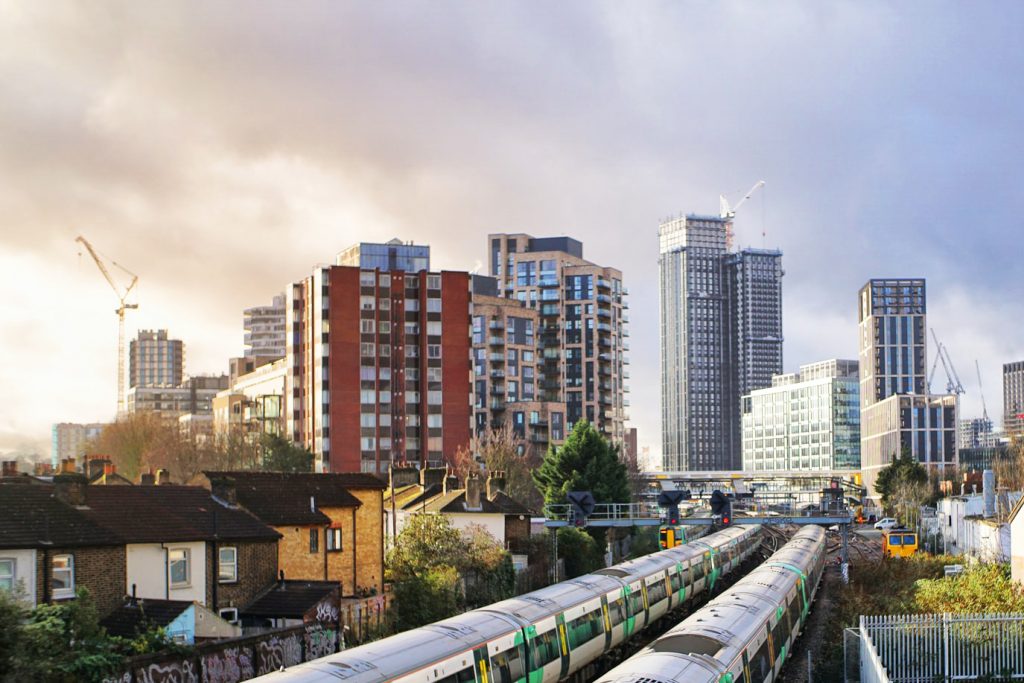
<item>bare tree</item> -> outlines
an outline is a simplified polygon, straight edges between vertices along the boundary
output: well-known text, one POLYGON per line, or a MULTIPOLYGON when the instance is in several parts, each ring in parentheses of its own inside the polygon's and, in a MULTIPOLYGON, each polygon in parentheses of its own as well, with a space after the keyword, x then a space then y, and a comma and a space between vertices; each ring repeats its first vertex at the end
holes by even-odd
POLYGON ((460 449, 452 465, 461 480, 465 482, 465 476, 470 473, 480 473, 503 472, 505 476, 505 493, 525 506, 534 509, 539 509, 543 501, 533 481, 531 471, 540 465, 541 458, 532 452, 516 433, 511 424, 506 424, 498 428, 489 428, 472 438, 469 448, 460 449))

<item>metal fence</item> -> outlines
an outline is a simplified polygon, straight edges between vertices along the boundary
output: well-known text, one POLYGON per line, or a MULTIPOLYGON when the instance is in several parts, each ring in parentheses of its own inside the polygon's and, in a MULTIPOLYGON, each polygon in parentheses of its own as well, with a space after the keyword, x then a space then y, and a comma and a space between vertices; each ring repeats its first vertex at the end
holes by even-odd
POLYGON ((1024 614, 993 613, 956 615, 946 614, 879 616, 861 616, 860 621, 860 680, 864 683, 930 683, 974 680, 980 677, 998 681, 1024 680, 1024 614))

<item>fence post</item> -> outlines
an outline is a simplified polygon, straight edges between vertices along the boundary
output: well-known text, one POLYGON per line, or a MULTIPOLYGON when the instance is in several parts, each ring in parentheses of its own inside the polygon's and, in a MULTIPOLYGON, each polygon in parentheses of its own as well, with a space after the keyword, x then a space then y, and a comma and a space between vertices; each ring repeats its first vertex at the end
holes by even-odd
POLYGON ((950 646, 949 623, 950 615, 946 613, 941 614, 943 634, 943 649, 944 653, 943 662, 943 681, 951 681, 952 673, 950 666, 951 659, 950 646))

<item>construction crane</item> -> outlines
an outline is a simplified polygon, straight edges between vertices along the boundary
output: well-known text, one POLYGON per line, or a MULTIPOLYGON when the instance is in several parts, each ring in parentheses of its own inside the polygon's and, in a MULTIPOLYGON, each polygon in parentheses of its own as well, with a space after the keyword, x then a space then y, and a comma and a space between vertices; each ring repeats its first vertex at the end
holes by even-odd
POLYGON ((733 233, 732 222, 735 217, 737 211, 752 195, 756 191, 765 185, 765 180, 760 180, 732 207, 724 194, 720 194, 720 217, 728 222, 726 228, 726 246, 727 250, 731 250, 733 239, 733 233))
POLYGON ((941 362, 947 377, 947 382, 946 389, 947 393, 959 395, 966 393, 946 348, 939 340, 933 328, 929 328, 936 345, 936 355, 937 357, 929 374, 928 381, 928 385, 929 393, 931 390, 931 384, 936 368, 938 362, 941 362))
POLYGON ((75 241, 81 243, 87 250, 106 280, 110 284, 119 300, 119 306, 115 311, 118 316, 119 325, 118 336, 117 387, 117 417, 123 416, 125 409, 125 344, 124 335, 125 319, 125 311, 129 309, 137 309, 139 305, 126 303, 128 296, 137 283, 138 278, 135 274, 113 261, 110 262, 131 277, 131 281, 123 292, 113 279, 103 261, 89 242, 83 236, 78 236, 75 241))
POLYGON ((987 413, 987 409, 983 393, 982 381, 980 373, 980 368, 977 358, 975 362, 976 366, 976 371, 979 384, 979 391, 981 398, 983 406, 983 419, 987 424, 989 421, 989 417, 987 413))

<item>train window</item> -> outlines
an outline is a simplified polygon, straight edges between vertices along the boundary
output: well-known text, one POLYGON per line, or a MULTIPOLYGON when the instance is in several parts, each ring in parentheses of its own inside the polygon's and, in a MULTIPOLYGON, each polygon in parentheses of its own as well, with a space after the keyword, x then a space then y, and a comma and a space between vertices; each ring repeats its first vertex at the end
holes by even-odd
POLYGON ((552 629, 535 637, 532 643, 534 668, 538 669, 552 662, 559 658, 559 646, 556 629, 552 629))
POLYGON ((648 603, 651 605, 655 604, 663 600, 667 597, 667 593, 665 583, 662 578, 655 583, 648 586, 648 603))
POLYGON ((789 632, 787 628, 787 617, 784 612, 782 616, 772 630, 772 638, 775 652, 773 654, 776 660, 781 656, 783 647, 787 642, 789 636, 789 632))
POLYGON ((629 595, 630 614, 634 616, 643 612, 644 610, 642 595, 640 591, 637 590, 629 595))
POLYGON ((622 597, 608 603, 608 607, 610 620, 613 627, 623 622, 626 616, 625 611, 625 599, 622 597))
POLYGON ((583 615, 567 624, 569 645, 571 649, 588 642, 604 632, 604 628, 600 610, 596 610, 583 615))
POLYGON ((767 638, 765 638, 758 650, 750 659, 750 669, 752 677, 756 680, 765 680, 772 668, 769 659, 769 651, 767 638))
POLYGON ((682 585, 682 577, 681 573, 677 572, 672 574, 670 579, 671 583, 671 589, 673 593, 677 593, 680 589, 682 585))
POLYGON ((694 575, 693 579, 695 583, 696 582, 704 578, 704 566, 703 561, 698 561, 693 565, 694 575))
POLYGON ((794 625, 799 622, 800 611, 799 609, 797 596, 795 592, 789 602, 787 611, 789 615, 790 623, 794 625))
POLYGON ((473 667, 468 667, 456 673, 437 680, 437 683, 474 683, 476 680, 476 676, 473 667))
POLYGON ((514 683, 524 677, 524 666, 519 647, 514 647, 491 657, 492 676, 495 683, 514 683))

